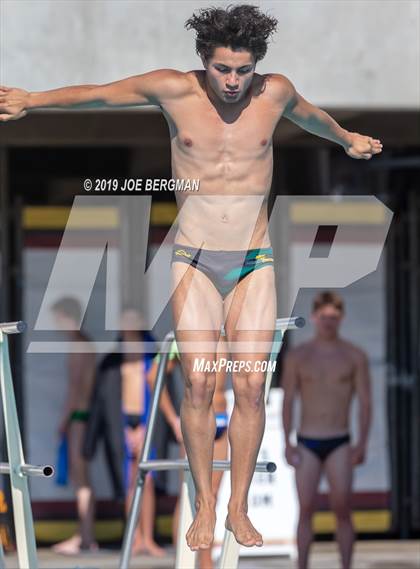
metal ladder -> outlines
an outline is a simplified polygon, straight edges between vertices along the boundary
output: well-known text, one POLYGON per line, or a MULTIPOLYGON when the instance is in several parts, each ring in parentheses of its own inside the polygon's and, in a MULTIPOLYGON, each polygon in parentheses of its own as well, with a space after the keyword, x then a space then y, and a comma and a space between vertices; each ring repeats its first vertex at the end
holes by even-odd
MULTIPOLYGON (((139 460, 137 480, 124 534, 119 569, 129 569, 132 545, 140 509, 141 500, 144 483, 147 472, 153 470, 184 470, 184 477, 181 494, 180 513, 180 520, 178 530, 175 569, 195 569, 197 553, 189 549, 185 541, 185 535, 193 519, 195 509, 194 505, 195 489, 187 460, 148 460, 155 427, 160 395, 164 385, 166 368, 171 344, 175 337, 173 330, 166 335, 162 344, 161 355, 151 405, 142 452, 139 460)), ((276 319, 276 328, 269 360, 276 361, 282 344, 284 333, 288 330, 300 328, 305 325, 305 320, 299 316, 292 318, 276 319)), ((219 569, 232 569, 237 567, 239 556, 239 546, 232 533, 226 530, 219 562, 219 569)), ((272 472, 276 471, 276 466, 272 461, 256 462, 255 472, 272 472)), ((230 470, 230 461, 213 461, 213 470, 230 470)), ((267 401, 272 379, 272 371, 266 373, 265 396, 265 402, 267 401)))
MULTIPOLYGON (((51 477, 55 472, 51 465, 37 466, 25 463, 23 452, 10 365, 8 343, 8 335, 23 332, 26 328, 26 324, 21 321, 6 323, 0 323, 0 373, 1 393, 8 457, 9 463, 0 463, 0 474, 10 474, 12 500, 18 562, 20 569, 36 569, 38 565, 33 520, 27 478, 31 476, 51 477)), ((0 541, 0 568, 5 568, 3 547, 0 541)))

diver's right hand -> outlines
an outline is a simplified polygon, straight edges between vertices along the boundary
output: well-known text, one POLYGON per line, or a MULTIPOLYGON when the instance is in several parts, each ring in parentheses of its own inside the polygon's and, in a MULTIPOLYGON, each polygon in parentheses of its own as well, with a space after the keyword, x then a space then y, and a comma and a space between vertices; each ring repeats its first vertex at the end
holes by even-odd
POLYGON ((16 120, 24 117, 27 113, 26 109, 29 107, 29 99, 30 93, 22 89, 3 86, 0 86, 0 121, 5 122, 11 120, 16 120))

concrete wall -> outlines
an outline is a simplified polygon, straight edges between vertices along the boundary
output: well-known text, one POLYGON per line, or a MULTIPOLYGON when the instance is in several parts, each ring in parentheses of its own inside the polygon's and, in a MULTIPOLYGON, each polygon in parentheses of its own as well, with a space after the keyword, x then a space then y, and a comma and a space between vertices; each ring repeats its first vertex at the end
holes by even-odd
MULTIPOLYGON (((183 24, 193 11, 201 7, 228 4, 214 0, 198 1, 156 0, 2 0, 0 4, 1 28, 0 82, 32 90, 43 90, 70 84, 107 82, 157 68, 167 67, 185 70, 202 67, 194 49, 194 34, 185 30, 183 24)), ((420 95, 420 3, 416 0, 302 0, 258 1, 254 3, 279 19, 278 32, 266 58, 257 70, 285 73, 305 97, 320 106, 348 108, 419 108, 420 95)))

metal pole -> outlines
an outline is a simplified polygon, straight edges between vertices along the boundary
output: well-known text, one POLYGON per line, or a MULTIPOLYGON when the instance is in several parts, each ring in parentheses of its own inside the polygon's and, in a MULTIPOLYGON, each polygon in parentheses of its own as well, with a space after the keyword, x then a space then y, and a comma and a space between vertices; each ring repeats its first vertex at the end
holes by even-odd
MULTIPOLYGON (((152 399, 151 408, 146 427, 146 433, 141 455, 140 464, 146 462, 149 455, 154 432, 160 396, 164 384, 166 368, 171 344, 174 338, 174 332, 169 332, 164 339, 158 371, 152 399)), ((120 569, 128 569, 130 562, 132 546, 139 513, 142 493, 146 471, 139 466, 137 477, 137 481, 124 534, 120 563, 120 569)))
MULTIPOLYGON (((35 465, 25 464, 18 467, 18 471, 22 474, 26 476, 49 477, 53 476, 54 472, 54 468, 50 465, 40 465, 42 466, 35 465)), ((0 474, 10 474, 11 470, 11 467, 9 463, 1 462, 0 465, 0 474)))
MULTIPOLYGON (((143 470, 151 470, 155 471, 162 470, 180 470, 189 471, 190 469, 188 459, 180 459, 170 460, 162 459, 160 460, 148 460, 144 462, 140 462, 139 467, 143 470)), ((255 470, 257 472, 261 472, 272 473, 276 471, 276 464, 269 461, 260 461, 262 462, 257 462, 255 470)), ((230 469, 230 461, 222 460, 213 461, 213 470, 224 471, 230 469)))
POLYGON ((5 333, 8 334, 14 334, 21 333, 25 331, 27 327, 26 323, 23 321, 15 321, 17 322, 12 322, 0 323, 0 331, 5 333))

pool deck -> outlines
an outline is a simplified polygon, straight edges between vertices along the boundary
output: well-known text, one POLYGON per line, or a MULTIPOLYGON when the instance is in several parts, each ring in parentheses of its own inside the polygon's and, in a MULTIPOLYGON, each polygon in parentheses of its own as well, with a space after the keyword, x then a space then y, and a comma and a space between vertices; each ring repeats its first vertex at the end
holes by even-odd
MULTIPOLYGON (((353 569, 420 569, 420 541, 364 541, 357 543, 353 563, 353 569)), ((69 568, 78 569, 118 569, 119 550, 101 549, 95 553, 68 557, 60 556, 45 548, 40 548, 38 552, 40 569, 65 569, 69 568)), ((336 545, 331 542, 315 543, 311 550, 310 569, 340 569, 340 565, 336 545)), ((288 558, 276 557, 240 557, 239 569, 261 569, 265 568, 288 569, 295 569, 295 563, 288 558)), ((168 556, 162 559, 153 558, 148 556, 135 556, 132 560, 131 569, 165 569, 174 567, 175 556, 173 547, 167 547, 168 556)), ((8 554, 6 558, 6 569, 17 568, 17 559, 15 554, 8 554)))

